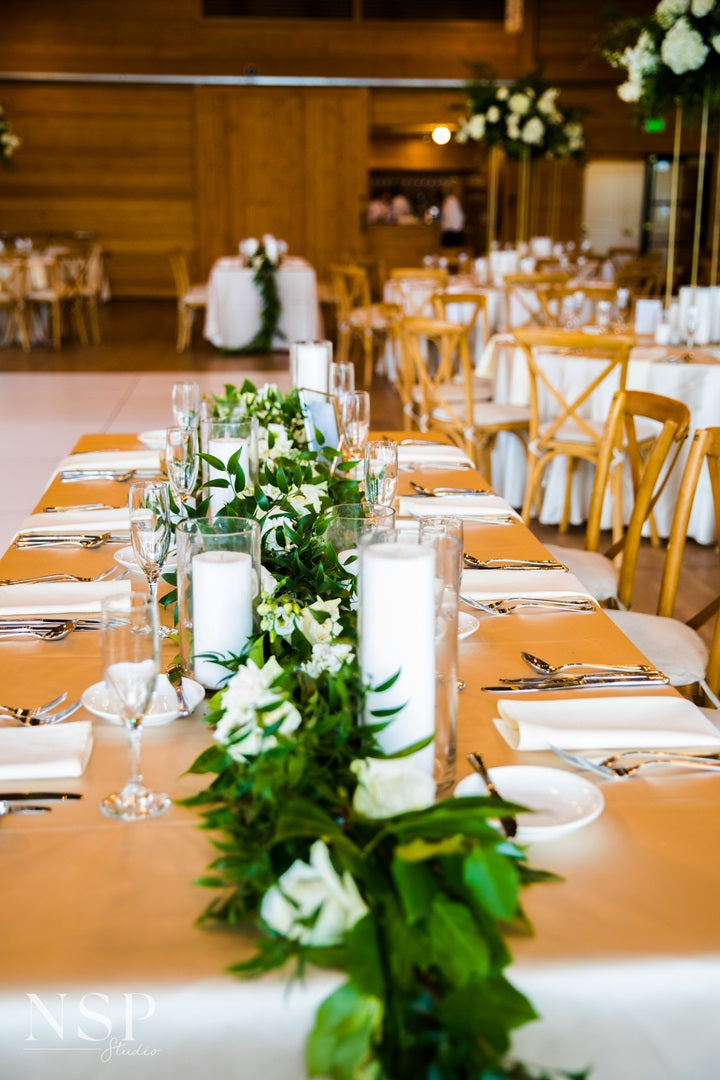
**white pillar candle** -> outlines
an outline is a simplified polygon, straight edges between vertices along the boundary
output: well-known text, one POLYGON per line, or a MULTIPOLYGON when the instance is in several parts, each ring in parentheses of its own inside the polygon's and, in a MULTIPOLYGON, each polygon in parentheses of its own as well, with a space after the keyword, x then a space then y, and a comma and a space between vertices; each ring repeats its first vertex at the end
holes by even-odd
MULTIPOLYGON (((230 459, 237 451, 241 450, 239 463, 245 474, 246 482, 249 478, 249 452, 247 440, 242 438, 226 437, 217 437, 208 439, 207 453, 219 459, 226 466, 230 459)), ((213 518, 217 517, 225 505, 232 500, 234 493, 231 488, 210 488, 210 501, 209 516, 213 518)), ((227 478, 227 472, 210 466, 208 472, 208 479, 227 478)))
MULTIPOLYGON (((363 547, 360 577, 360 663, 364 682, 371 687, 382 685, 399 670, 399 676, 390 688, 381 692, 369 691, 367 698, 365 720, 370 724, 384 721, 371 715, 373 709, 385 709, 403 706, 397 714, 391 717, 378 739, 385 753, 393 753, 430 736, 434 737, 435 715, 435 559, 433 549, 419 545, 396 543, 380 543, 363 547)), ((431 743, 413 756, 414 764, 433 776, 434 748, 431 743)))
POLYGON ((227 551, 206 551, 192 557, 193 645, 195 679, 208 688, 217 688, 228 672, 227 668, 201 656, 202 653, 239 654, 252 632, 253 569, 251 556, 245 552, 227 551))
POLYGON ((325 341, 316 342, 294 342, 291 347, 291 371, 294 388, 304 388, 326 394, 329 392, 329 378, 330 364, 332 357, 332 343, 325 341))

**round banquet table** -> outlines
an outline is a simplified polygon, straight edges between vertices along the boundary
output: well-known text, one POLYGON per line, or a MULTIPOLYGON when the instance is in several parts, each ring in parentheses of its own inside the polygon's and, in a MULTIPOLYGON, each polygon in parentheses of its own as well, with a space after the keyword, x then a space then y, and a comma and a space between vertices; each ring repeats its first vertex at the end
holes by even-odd
MULTIPOLYGON (((253 280, 254 272, 240 257, 223 257, 214 264, 208 280, 208 293, 204 336, 219 348, 242 349, 250 343, 260 328, 261 312, 261 297, 253 280)), ((314 269, 305 259, 287 256, 275 273, 281 310, 277 333, 273 341, 273 348, 286 350, 292 342, 317 340, 324 335, 318 302, 316 274, 314 269)))

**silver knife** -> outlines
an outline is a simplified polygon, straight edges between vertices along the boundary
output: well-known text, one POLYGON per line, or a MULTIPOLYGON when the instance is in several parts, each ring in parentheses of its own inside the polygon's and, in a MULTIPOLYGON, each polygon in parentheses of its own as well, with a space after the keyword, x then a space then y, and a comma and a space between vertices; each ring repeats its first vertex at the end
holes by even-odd
POLYGON ((69 792, 32 791, 30 792, 0 792, 0 801, 16 801, 39 800, 55 801, 82 800, 84 797, 83 793, 69 792))
POLYGON ((637 674, 619 673, 593 673, 544 678, 526 678, 510 679, 499 685, 481 687, 484 691, 503 693, 508 692, 531 692, 589 688, 659 685, 667 685, 669 679, 660 673, 637 674))
POLYGON ((123 507, 100 503, 90 503, 86 504, 82 504, 62 506, 45 506, 42 512, 47 513, 80 512, 87 511, 106 510, 123 509, 123 507))
POLYGON ((531 560, 505 558, 493 558, 482 560, 466 552, 463 559, 469 568, 493 570, 501 569, 516 570, 536 570, 567 571, 567 566, 554 560, 531 560))

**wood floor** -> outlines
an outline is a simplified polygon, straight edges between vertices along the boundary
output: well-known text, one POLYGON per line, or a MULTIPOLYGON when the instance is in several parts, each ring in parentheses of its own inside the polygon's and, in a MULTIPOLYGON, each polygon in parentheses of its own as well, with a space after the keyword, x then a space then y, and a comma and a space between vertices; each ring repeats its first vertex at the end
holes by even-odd
MULTIPOLYGON (((175 350, 176 313, 174 300, 135 301, 110 301, 101 311, 102 344, 82 345, 68 332, 61 350, 39 344, 26 354, 18 347, 3 347, 0 351, 0 370, 8 372, 157 372, 188 371, 226 373, 228 383, 242 383, 245 371, 263 372, 271 382, 274 372, 287 372, 288 352, 280 352, 265 356, 246 357, 219 351, 203 338, 200 326, 196 328, 191 349, 179 354, 175 350)), ((717 548, 688 541, 684 562, 684 580, 678 603, 678 617, 687 618, 720 592, 720 561, 717 548)), ((663 549, 652 549, 648 542, 644 547, 638 572, 637 610, 653 611, 662 565, 663 549)), ((398 398, 391 384, 378 376, 372 390, 372 421, 375 428, 401 427, 401 412, 398 398)), ((555 528, 533 525, 533 530, 543 542, 583 546, 583 529, 573 529, 561 537, 555 528)), ((327 308, 324 312, 326 335, 332 338, 334 331, 333 312, 327 308)))

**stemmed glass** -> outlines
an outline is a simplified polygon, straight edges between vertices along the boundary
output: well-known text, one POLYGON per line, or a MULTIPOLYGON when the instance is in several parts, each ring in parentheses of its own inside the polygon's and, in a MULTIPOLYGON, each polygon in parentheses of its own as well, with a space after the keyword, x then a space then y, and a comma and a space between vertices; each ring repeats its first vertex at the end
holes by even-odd
POLYGON ((129 505, 131 541, 134 555, 148 582, 150 603, 157 612, 157 592, 159 578, 166 560, 170 544, 171 532, 167 483, 163 481, 136 481, 130 485, 128 497, 129 505))
POLYGON ((194 427, 169 427, 166 433, 166 466, 170 488, 174 496, 183 507, 193 492, 198 476, 199 460, 198 429, 194 427))
POLYGON ((197 427, 199 421, 200 393, 198 384, 193 382, 178 382, 173 385, 172 392, 172 409, 176 424, 180 427, 197 427))
POLYGON ((167 794, 148 791, 143 782, 140 758, 142 723, 151 701, 159 671, 159 652, 157 611, 154 605, 144 598, 113 597, 104 602, 102 612, 102 655, 105 682, 113 709, 123 721, 129 738, 129 775, 125 787, 101 800, 100 807, 105 815, 128 821, 140 820, 162 814, 171 805, 167 794))
POLYGON ((366 391, 354 391, 344 395, 340 401, 341 420, 343 431, 343 439, 349 460, 358 460, 362 458, 369 433, 370 421, 370 394, 366 391))
POLYGON ((387 439, 369 441, 365 447, 364 464, 364 479, 365 497, 370 504, 378 504, 391 507, 395 500, 398 478, 398 447, 394 441, 387 439))
POLYGON ((345 394, 354 391, 355 387, 355 372, 354 365, 350 362, 343 362, 330 362, 329 390, 330 394, 334 396, 340 401, 345 394))

